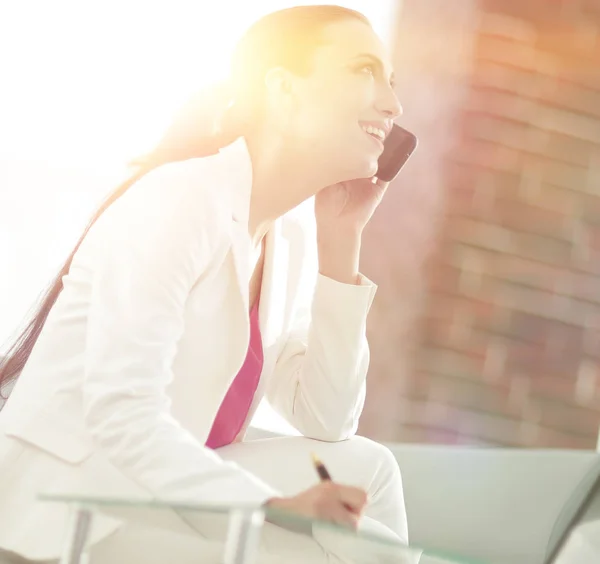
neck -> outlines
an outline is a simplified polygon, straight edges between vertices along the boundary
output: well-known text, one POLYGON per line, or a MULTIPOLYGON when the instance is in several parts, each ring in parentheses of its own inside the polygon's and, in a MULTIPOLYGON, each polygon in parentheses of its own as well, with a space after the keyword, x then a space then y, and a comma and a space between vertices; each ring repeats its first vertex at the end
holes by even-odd
POLYGON ((315 157, 308 152, 297 150, 279 139, 263 134, 258 134, 245 138, 252 163, 253 178, 249 214, 249 233, 254 246, 258 246, 274 221, 315 194, 322 188, 333 182, 326 178, 319 166, 315 166, 315 157))

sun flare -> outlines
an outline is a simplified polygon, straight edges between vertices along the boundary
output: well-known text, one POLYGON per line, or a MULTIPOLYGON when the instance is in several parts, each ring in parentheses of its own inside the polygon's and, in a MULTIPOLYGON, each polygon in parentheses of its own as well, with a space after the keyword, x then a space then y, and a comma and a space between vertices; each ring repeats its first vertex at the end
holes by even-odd
MULTIPOLYGON (((150 149, 168 124, 177 108, 194 92, 226 76, 233 45, 248 25, 263 14, 299 3, 279 0, 263 0, 259 2, 184 0, 145 2, 138 0, 110 0, 93 6, 73 0, 56 0, 50 3, 44 2, 11 3, 1 9, 0 50, 11 55, 0 66, 2 82, 11 86, 0 91, 0 158, 42 159, 52 163, 81 165, 122 163, 150 149)), ((365 13, 375 21, 389 17, 390 1, 340 2, 365 13)))

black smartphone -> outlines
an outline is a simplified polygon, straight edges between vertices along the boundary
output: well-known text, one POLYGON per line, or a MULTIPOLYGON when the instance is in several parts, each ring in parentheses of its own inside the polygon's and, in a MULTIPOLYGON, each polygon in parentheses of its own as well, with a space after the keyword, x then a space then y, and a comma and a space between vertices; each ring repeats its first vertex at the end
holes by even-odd
POLYGON ((398 174, 418 145, 417 137, 412 133, 394 123, 392 129, 384 142, 384 150, 378 160, 378 170, 375 176, 379 179, 385 182, 391 182, 398 174))

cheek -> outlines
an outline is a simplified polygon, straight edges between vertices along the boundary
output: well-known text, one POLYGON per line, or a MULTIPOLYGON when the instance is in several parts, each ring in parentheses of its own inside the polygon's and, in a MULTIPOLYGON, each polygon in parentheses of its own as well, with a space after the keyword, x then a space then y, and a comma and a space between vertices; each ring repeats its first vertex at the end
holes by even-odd
POLYGON ((294 118, 299 131, 310 132, 310 137, 320 137, 324 140, 333 137, 337 137, 341 134, 345 136, 352 134, 356 129, 360 116, 365 115, 356 96, 337 88, 328 91, 324 91, 306 102, 299 110, 294 118))
POLYGON ((356 118, 364 112, 365 98, 363 90, 359 85, 346 84, 332 84, 328 90, 319 93, 315 98, 315 107, 317 105, 329 115, 344 118, 349 117, 356 118))
POLYGON ((352 147, 361 147, 361 135, 358 123, 365 115, 369 115, 370 99, 370 85, 359 77, 329 77, 325 80, 323 76, 307 85, 298 95, 292 118, 292 125, 293 134, 328 152, 345 152, 352 151, 352 147))
POLYGON ((351 80, 343 80, 338 77, 335 79, 325 80, 321 80, 312 85, 312 87, 304 91, 302 96, 303 100, 303 104, 307 109, 311 109, 315 113, 325 117, 348 114, 352 112, 357 115, 361 110, 366 98, 365 85, 361 81, 351 80))

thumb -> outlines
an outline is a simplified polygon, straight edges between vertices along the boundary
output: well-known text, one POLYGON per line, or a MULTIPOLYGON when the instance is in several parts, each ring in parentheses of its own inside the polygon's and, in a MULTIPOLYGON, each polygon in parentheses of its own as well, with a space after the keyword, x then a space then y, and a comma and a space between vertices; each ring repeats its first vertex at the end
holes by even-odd
POLYGON ((387 190, 388 187, 390 183, 382 180, 375 176, 370 180, 383 191, 387 190))
POLYGON ((386 192, 390 182, 385 182, 373 176, 370 181, 369 191, 374 199, 379 203, 383 198, 386 192))

